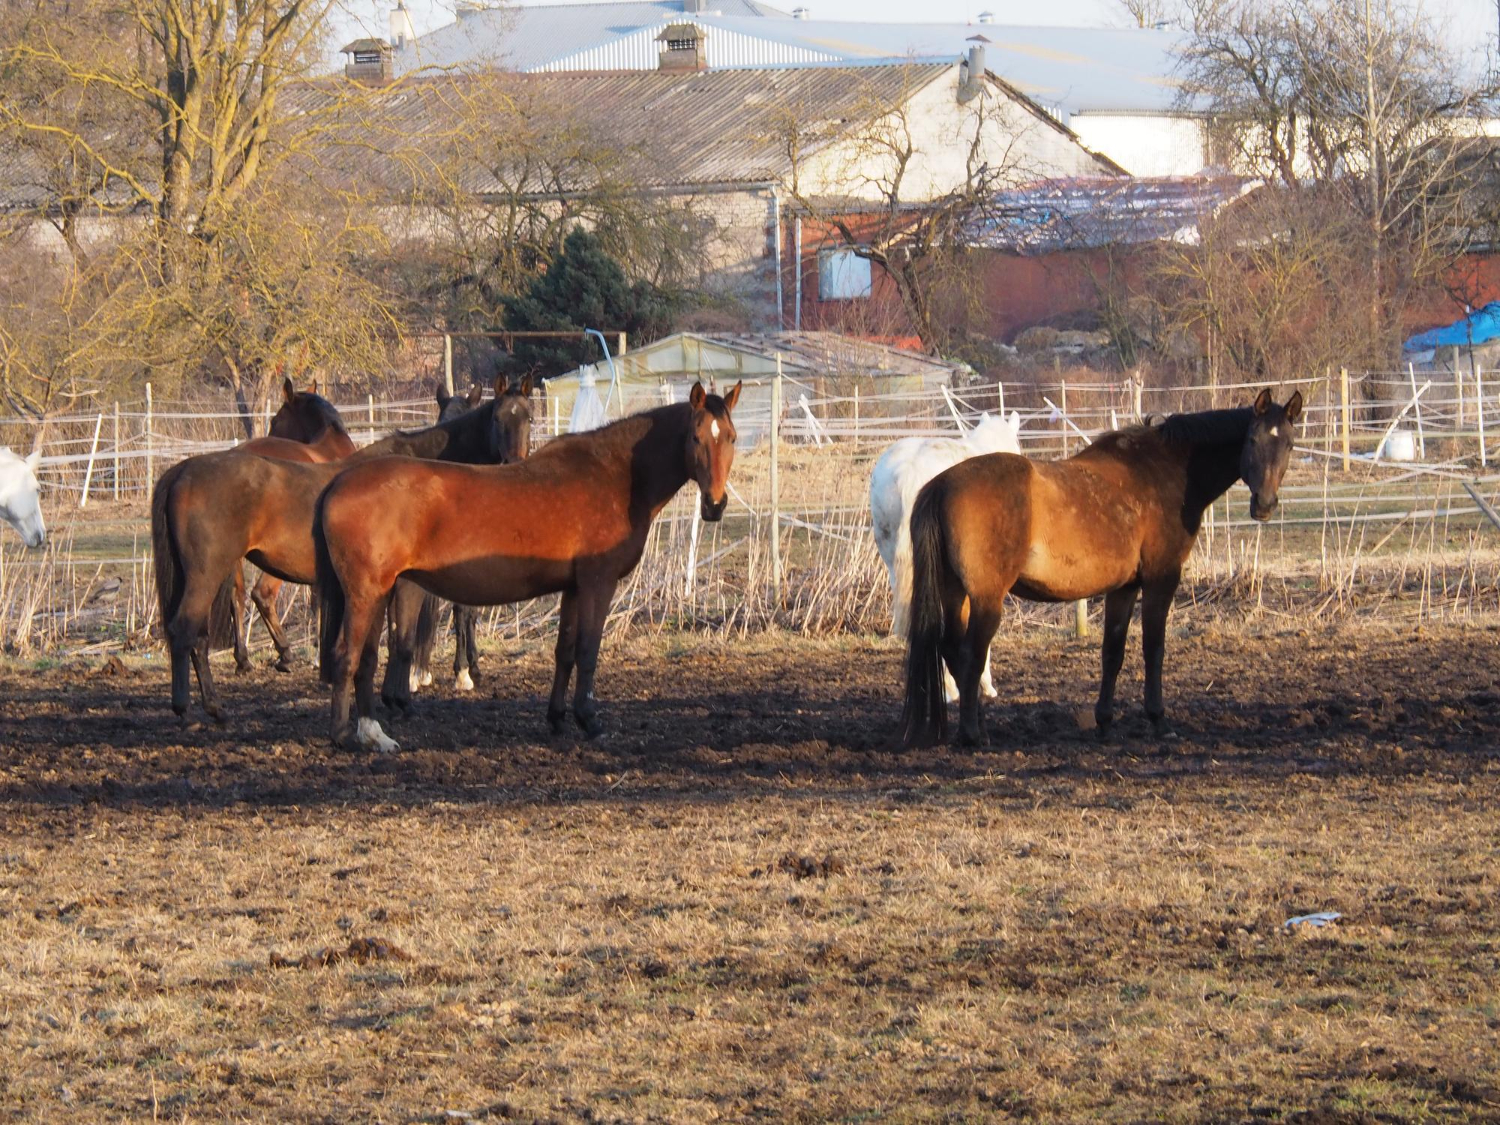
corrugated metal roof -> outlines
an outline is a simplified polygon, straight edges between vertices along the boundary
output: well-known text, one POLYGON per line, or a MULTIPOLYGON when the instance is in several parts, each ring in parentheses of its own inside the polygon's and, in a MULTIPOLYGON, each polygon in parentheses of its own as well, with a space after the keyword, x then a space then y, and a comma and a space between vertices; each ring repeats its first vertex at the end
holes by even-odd
POLYGON ((1196 243, 1200 223, 1261 184, 1253 178, 1227 175, 1122 179, 1076 178, 1047 180, 1022 188, 999 192, 965 225, 969 244, 1026 255, 1118 245, 1135 245, 1163 241, 1196 243))
MULTIPOLYGON (((335 109, 338 87, 316 83, 289 93, 282 103, 292 112, 335 115, 339 123, 325 125, 308 174, 322 184, 354 191, 381 189, 396 195, 411 192, 421 171, 459 166, 458 187, 481 196, 501 189, 475 150, 474 132, 463 119, 504 97, 514 100, 532 128, 545 129, 545 113, 559 114, 559 120, 590 125, 635 164, 629 171, 634 182, 651 187, 776 182, 792 170, 783 135, 788 116, 838 127, 867 119, 875 107, 896 104, 951 70, 952 62, 878 67, 821 67, 664 73, 657 70, 554 74, 443 76, 408 81, 354 105, 335 109)), ((549 194, 556 185, 537 183, 535 191, 549 194)))
POLYGON ((464 15, 455 23, 420 37, 397 53, 397 73, 419 66, 491 66, 523 71, 657 68, 659 47, 653 38, 668 22, 692 22, 708 30, 708 60, 712 67, 755 67, 878 60, 956 58, 982 37, 988 69, 1060 116, 1087 111, 1168 111, 1178 105, 1179 85, 1174 76, 1183 36, 1168 30, 1021 26, 990 24, 794 20, 753 0, 712 0, 712 13, 684 13, 684 0, 507 8, 464 15))
MULTIPOLYGON (((540 69, 556 59, 600 47, 649 25, 657 27, 689 15, 686 0, 628 0, 624 2, 535 6, 513 5, 461 14, 453 24, 431 31, 404 45, 394 56, 397 74, 424 67, 492 66, 521 71, 540 69)), ((790 20, 789 14, 757 0, 711 0, 714 12, 727 16, 753 20, 790 20)))

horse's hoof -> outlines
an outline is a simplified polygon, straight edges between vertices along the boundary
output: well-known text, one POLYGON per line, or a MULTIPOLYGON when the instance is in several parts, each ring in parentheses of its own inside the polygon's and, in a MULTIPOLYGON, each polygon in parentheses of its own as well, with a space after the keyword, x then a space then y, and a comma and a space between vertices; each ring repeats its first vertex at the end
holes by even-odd
POLYGON ((467 669, 460 671, 455 678, 454 690, 465 692, 474 690, 475 686, 474 681, 467 669))
POLYGON ((393 753, 400 750, 399 745, 385 734, 377 721, 370 718, 361 718, 358 723, 357 740, 362 749, 383 753, 393 753))
POLYGON ((576 716, 576 720, 586 739, 591 740, 599 739, 605 732, 605 725, 597 716, 591 715, 589 716, 576 716))
POLYGON ((236 661, 235 674, 239 676, 249 673, 252 669, 252 665, 248 662, 241 663, 236 661))
POLYGON ((547 714, 547 720, 553 734, 558 735, 562 734, 564 730, 567 715, 566 711, 555 711, 549 710, 547 714))
POLYGON ((286 656, 281 656, 272 666, 275 671, 282 673, 291 673, 294 669, 292 658, 286 656))

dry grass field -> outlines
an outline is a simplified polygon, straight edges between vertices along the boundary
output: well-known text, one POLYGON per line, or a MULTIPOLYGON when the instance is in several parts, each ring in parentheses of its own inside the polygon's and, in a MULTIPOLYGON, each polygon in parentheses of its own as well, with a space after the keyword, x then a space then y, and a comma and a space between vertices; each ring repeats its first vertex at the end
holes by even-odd
POLYGON ((1366 624, 1212 626, 1179 612, 1169 644, 1166 687, 1178 738, 1151 740, 1139 712, 1139 657, 1133 649, 1122 683, 1123 729, 1101 744, 1078 718, 1092 698, 1096 650, 1048 631, 1007 631, 997 657, 989 749, 902 755, 887 746, 898 712, 899 650, 887 639, 640 637, 607 645, 599 684, 611 733, 597 744, 543 734, 549 654, 540 639, 491 646, 476 697, 435 696, 392 730, 405 749, 389 758, 332 752, 325 741, 326 699, 309 670, 226 679, 228 726, 180 730, 169 715, 161 657, 27 659, 0 667, 0 1115, 18 1121, 994 1121, 1500 1121, 1500 633, 1482 626, 1396 629, 1366 624), (1286 929, 1286 918, 1324 909, 1344 917, 1325 929, 1286 929))

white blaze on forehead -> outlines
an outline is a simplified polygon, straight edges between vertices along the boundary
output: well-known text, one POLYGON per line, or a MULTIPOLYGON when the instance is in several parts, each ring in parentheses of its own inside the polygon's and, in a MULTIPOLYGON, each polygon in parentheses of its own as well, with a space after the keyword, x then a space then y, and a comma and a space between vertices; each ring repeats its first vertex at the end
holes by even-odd
POLYGON ((711 421, 711 436, 716 439, 720 436, 720 428, 716 418, 711 421))
POLYGON ((1269 431, 1269 436, 1275 437, 1279 436, 1279 428, 1276 426, 1272 426, 1269 431))

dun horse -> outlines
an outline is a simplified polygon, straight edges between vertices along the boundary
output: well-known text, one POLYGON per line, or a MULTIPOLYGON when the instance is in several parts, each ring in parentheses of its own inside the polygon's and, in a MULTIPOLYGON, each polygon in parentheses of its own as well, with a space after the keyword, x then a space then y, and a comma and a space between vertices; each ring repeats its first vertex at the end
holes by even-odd
POLYGON ((580 728, 591 738, 602 731, 593 689, 603 625, 617 584, 640 561, 652 520, 686 483, 698 484, 703 519, 715 522, 723 513, 736 433, 731 416, 741 385, 719 398, 695 383, 688 401, 635 414, 598 430, 558 438, 524 463, 495 468, 472 468, 387 459, 362 463, 339 477, 320 498, 317 524, 319 589, 324 607, 323 659, 333 682, 332 736, 338 746, 350 741, 351 694, 358 699, 358 745, 387 752, 398 748, 372 716, 378 627, 397 581, 405 577, 441 597, 472 606, 509 603, 557 592, 562 593, 549 721, 560 732, 566 713, 566 692, 576 664, 578 676, 573 711, 580 728))
MULTIPOLYGON (((301 463, 324 463, 342 460, 357 450, 335 407, 317 393, 316 381, 309 391, 297 392, 290 378, 283 381, 283 403, 271 420, 268 435, 239 444, 233 451, 301 463)), ((283 582, 269 573, 261 573, 250 596, 277 650, 276 669, 289 672, 291 665, 291 652, 275 606, 283 582)), ((245 599, 243 566, 234 568, 231 616, 236 667, 241 672, 248 670, 250 663, 243 617, 245 599)))
POLYGON ((341 462, 303 464, 244 455, 236 450, 190 458, 168 470, 157 483, 152 500, 152 528, 156 576, 163 626, 172 658, 172 708, 184 716, 189 700, 188 661, 196 671, 205 710, 216 720, 223 721, 208 661, 210 624, 227 618, 232 571, 242 557, 281 580, 310 585, 314 578, 313 521, 317 497, 333 478, 353 463, 387 454, 489 465, 526 456, 531 423, 529 378, 515 388, 496 382, 497 397, 486 406, 424 430, 390 435, 341 462))
POLYGON ((947 739, 947 716, 941 681, 944 660, 959 680, 960 741, 980 741, 979 675, 1007 593, 1034 601, 1065 602, 1105 594, 1101 685, 1094 715, 1101 735, 1112 723, 1114 693, 1134 605, 1141 597, 1146 715, 1159 730, 1164 717, 1161 676, 1168 611, 1206 508, 1241 478, 1251 490, 1250 515, 1260 521, 1274 513, 1303 403, 1298 391, 1281 407, 1264 390, 1252 407, 1173 416, 1158 426, 1139 426, 1105 435, 1071 459, 1045 464, 1002 453, 966 460, 934 478, 919 494, 912 513, 913 594, 907 659, 903 738, 908 747, 947 739))

